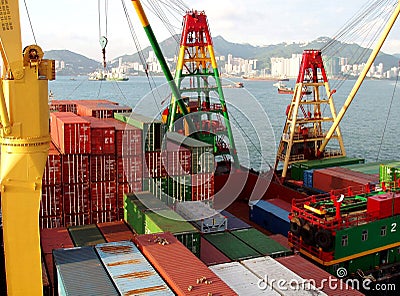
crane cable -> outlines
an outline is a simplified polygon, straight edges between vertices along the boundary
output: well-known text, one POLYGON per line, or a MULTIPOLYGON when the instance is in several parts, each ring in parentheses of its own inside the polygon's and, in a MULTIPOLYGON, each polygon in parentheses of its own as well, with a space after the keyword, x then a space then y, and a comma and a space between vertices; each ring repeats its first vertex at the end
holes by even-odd
POLYGON ((400 66, 400 61, 399 64, 397 71, 396 80, 393 91, 392 96, 389 107, 385 123, 384 128, 380 142, 380 143, 376 159, 378 162, 384 138, 390 115, 394 99, 397 86, 398 82, 400 66))
POLYGON ((35 35, 32 24, 29 12, 27 5, 26 0, 24 0, 25 10, 26 8, 27 15, 31 30, 35 45, 37 45, 37 43, 35 35))

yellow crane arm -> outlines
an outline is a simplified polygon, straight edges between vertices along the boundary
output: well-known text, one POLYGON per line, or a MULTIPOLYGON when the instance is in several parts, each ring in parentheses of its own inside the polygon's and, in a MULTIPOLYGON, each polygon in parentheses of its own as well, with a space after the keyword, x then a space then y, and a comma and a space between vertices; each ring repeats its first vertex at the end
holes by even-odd
POLYGON ((338 114, 334 122, 326 135, 324 140, 319 149, 319 152, 322 153, 334 133, 347 110, 354 98, 361 85, 380 50, 389 33, 395 22, 400 12, 400 0, 396 8, 392 14, 381 35, 376 46, 372 52, 363 70, 357 80, 344 104, 342 108, 338 114))
POLYGON ((50 140, 49 131, 48 80, 55 79, 54 61, 43 59, 44 54, 40 47, 36 45, 27 46, 22 50, 19 10, 18 0, 2 1, 0 8, 0 49, 4 64, 0 88, 0 112, 2 128, 0 130, 1 160, 0 176, 1 206, 3 221, 3 230, 7 291, 8 295, 42 295, 43 291, 42 282, 39 225, 39 213, 41 196, 42 178, 47 158, 50 140))

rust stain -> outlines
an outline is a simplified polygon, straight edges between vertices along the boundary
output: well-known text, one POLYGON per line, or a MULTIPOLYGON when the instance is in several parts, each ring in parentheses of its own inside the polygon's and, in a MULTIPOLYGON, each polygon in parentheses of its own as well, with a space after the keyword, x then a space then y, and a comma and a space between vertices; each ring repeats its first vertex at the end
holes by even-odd
POLYGON ((100 250, 106 253, 119 254, 125 253, 129 253, 132 251, 132 247, 130 246, 104 246, 100 247, 100 250))
POLYGON ((152 286, 154 287, 149 287, 145 288, 132 290, 125 293, 124 292, 124 296, 136 295, 140 295, 145 293, 149 293, 159 291, 166 290, 166 286, 152 286))
POLYGON ((121 261, 117 262, 109 263, 107 265, 112 267, 113 266, 118 266, 128 264, 137 264, 142 262, 143 260, 136 259, 132 259, 130 260, 121 261))
POLYGON ((127 273, 119 276, 116 278, 143 278, 151 276, 155 274, 154 272, 148 271, 140 271, 142 272, 137 272, 127 273))

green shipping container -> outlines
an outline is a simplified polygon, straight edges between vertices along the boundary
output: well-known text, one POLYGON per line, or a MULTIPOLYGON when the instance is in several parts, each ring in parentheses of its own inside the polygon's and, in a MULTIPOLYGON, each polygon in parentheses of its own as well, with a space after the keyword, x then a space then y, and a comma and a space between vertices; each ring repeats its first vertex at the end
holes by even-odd
POLYGON ((200 256, 200 234, 197 229, 178 214, 171 210, 160 210, 156 212, 148 211, 145 214, 145 233, 147 234, 167 232, 171 233, 190 250, 198 257, 200 256))
POLYGON ((170 203, 187 201, 191 201, 192 199, 192 179, 191 175, 185 175, 181 176, 178 176, 168 177, 168 192, 170 203))
POLYGON ((124 218, 127 223, 139 234, 145 234, 145 229, 144 227, 145 223, 145 212, 151 210, 156 211, 162 209, 168 210, 169 208, 167 205, 157 198, 150 192, 138 192, 134 193, 124 194, 124 218))
POLYGON ((240 239, 232 234, 228 232, 222 232, 218 233, 205 234, 203 237, 230 259, 233 260, 242 260, 259 257, 263 255, 258 252, 240 239))
POLYGON ((396 181, 400 179, 400 162, 395 162, 388 164, 384 164, 380 165, 379 175, 381 177, 379 178, 380 182, 392 182, 396 181))
POLYGON ((69 227, 68 230, 76 247, 91 246, 93 246, 101 243, 105 243, 105 240, 102 235, 100 231, 95 224, 89 224, 91 225, 73 226, 69 227))
POLYGON ((143 132, 142 136, 143 142, 144 151, 160 151, 163 138, 163 129, 162 122, 156 119, 132 112, 129 113, 114 113, 114 118, 118 120, 133 126, 142 130, 143 132))
POLYGON ((263 255, 267 255, 273 258, 285 256, 292 254, 291 250, 283 246, 266 235, 254 228, 247 228, 249 229, 244 229, 232 231, 231 234, 232 234, 260 253, 263 255))
POLYGON ((354 164, 360 164, 365 162, 365 160, 361 158, 356 158, 340 157, 338 158, 334 158, 318 160, 312 160, 303 162, 293 163, 291 166, 291 178, 295 180, 303 180, 304 170, 316 169, 332 167, 337 167, 354 164))

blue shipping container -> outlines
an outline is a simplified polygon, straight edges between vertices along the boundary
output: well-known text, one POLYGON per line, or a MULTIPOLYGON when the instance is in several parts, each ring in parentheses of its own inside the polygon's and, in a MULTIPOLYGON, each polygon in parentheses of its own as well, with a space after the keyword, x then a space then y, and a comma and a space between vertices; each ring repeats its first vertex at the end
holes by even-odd
POLYGON ((58 249, 53 251, 54 262, 57 275, 57 281, 58 295, 102 295, 106 296, 119 295, 97 255, 93 248, 89 246, 87 247, 81 247, 66 249, 58 249))
POLYGON ((224 210, 220 212, 222 213, 221 214, 227 217, 228 221, 227 226, 227 230, 231 231, 236 230, 251 228, 251 225, 250 225, 239 218, 237 217, 225 210, 224 210))
POLYGON ((161 277, 133 243, 129 241, 121 241, 119 242, 113 242, 95 245, 97 246, 95 248, 100 258, 121 295, 142 295, 142 294, 154 296, 159 295, 175 295, 161 277))
POLYGON ((287 237, 289 229, 290 229, 289 212, 267 201, 263 200, 260 200, 256 203, 250 205, 250 220, 256 223, 271 232, 276 234, 278 233, 283 235, 287 237))
POLYGON ((303 183, 304 187, 313 188, 313 175, 314 169, 309 169, 311 170, 304 170, 303 175, 303 183))

